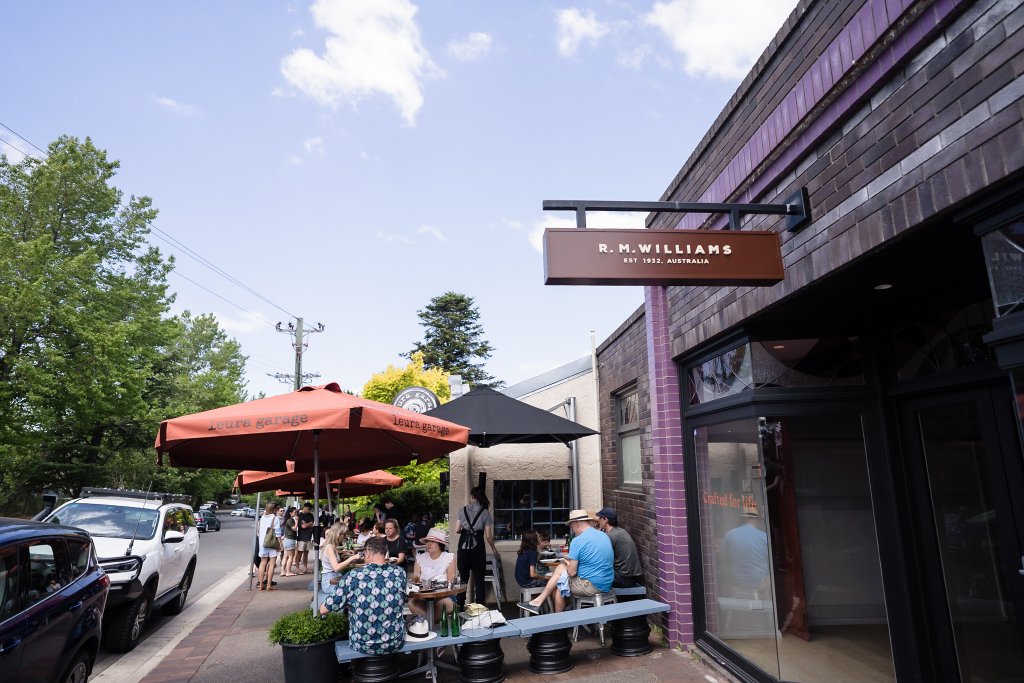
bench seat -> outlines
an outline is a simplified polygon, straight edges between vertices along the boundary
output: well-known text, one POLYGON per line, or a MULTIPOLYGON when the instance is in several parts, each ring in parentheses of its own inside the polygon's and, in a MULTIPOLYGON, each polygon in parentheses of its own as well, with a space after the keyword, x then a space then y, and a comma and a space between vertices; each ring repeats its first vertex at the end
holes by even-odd
POLYGON ((669 611, 669 605, 650 599, 646 599, 617 603, 581 610, 569 610, 561 612, 538 615, 527 618, 509 620, 508 624, 516 626, 523 637, 556 629, 565 629, 580 625, 611 621, 669 611))
POLYGON ((642 586, 637 586, 635 587, 614 587, 613 590, 617 597, 622 596, 647 596, 647 589, 642 586))
MULTIPOLYGON (((433 648, 462 645, 473 642, 510 637, 518 637, 520 633, 519 629, 506 623, 486 631, 475 632, 471 635, 447 636, 440 636, 427 640, 407 640, 402 649, 395 654, 413 652, 433 648)), ((338 663, 344 663, 370 656, 352 649, 348 640, 337 641, 335 649, 338 663)))

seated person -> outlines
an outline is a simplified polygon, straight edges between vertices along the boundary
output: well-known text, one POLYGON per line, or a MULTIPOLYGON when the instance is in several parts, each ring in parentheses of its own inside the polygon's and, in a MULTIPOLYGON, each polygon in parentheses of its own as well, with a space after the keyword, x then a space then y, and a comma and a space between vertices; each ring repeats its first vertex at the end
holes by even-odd
POLYGON ((321 576, 321 587, 325 595, 329 592, 332 585, 331 580, 337 581, 346 568, 358 562, 360 557, 354 554, 343 560, 339 558, 337 549, 342 541, 343 527, 339 524, 334 524, 327 530, 320 548, 320 559, 322 567, 321 576))
POLYGON ((364 519, 359 526, 359 533, 356 540, 356 544, 361 546, 365 544, 365 541, 373 535, 374 525, 370 519, 364 519))
POLYGON ((406 600, 406 574, 402 569, 389 563, 386 554, 386 542, 381 538, 369 538, 366 543, 363 555, 365 566, 354 569, 344 574, 337 585, 332 587, 320 608, 321 615, 348 608, 349 638, 351 649, 365 654, 376 655, 390 654, 401 650, 405 643, 406 629, 403 610, 406 600))
POLYGON ((515 572, 515 579, 521 588, 530 588, 544 586, 547 578, 541 576, 537 571, 538 559, 538 535, 536 531, 529 529, 522 532, 521 545, 517 553, 515 572))
POLYGON ((386 520, 384 527, 385 531, 384 537, 388 545, 388 557, 393 563, 404 567, 407 555, 407 545, 406 541, 399 531, 400 529, 399 523, 395 518, 390 518, 386 520))
MULTIPOLYGON (((427 551, 417 554, 412 576, 412 582, 421 584, 424 590, 428 589, 432 579, 439 578, 448 583, 454 583, 456 570, 455 556, 445 550, 448 543, 447 533, 443 530, 435 527, 421 540, 426 546, 427 551)), ((413 613, 424 617, 428 614, 426 601, 412 598, 409 603, 409 608, 413 613)), ((450 597, 435 601, 441 607, 444 612, 454 613, 454 603, 450 597)), ((435 618, 439 618, 441 614, 435 614, 435 618)))
POLYGON ((568 521, 569 528, 574 535, 567 558, 561 558, 545 587, 543 592, 528 602, 521 602, 517 605, 525 611, 539 615, 547 597, 553 597, 556 612, 564 611, 566 604, 564 590, 574 597, 590 597, 610 590, 614 574, 613 569, 614 555, 612 545, 606 534, 593 527, 599 520, 587 510, 573 510, 568 521), (560 581, 564 588, 559 587, 560 581))

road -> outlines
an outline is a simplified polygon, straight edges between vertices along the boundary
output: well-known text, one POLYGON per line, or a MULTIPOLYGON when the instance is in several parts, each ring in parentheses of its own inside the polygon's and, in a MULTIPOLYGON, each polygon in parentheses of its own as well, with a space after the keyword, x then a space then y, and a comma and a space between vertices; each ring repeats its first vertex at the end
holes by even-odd
MULTIPOLYGON (((197 566, 186 609, 205 591, 236 569, 245 565, 246 558, 252 558, 254 531, 254 520, 241 517, 230 517, 230 509, 218 511, 218 517, 222 523, 222 531, 201 534, 197 566)), ((154 610, 152 618, 145 630, 143 641, 155 634, 166 625, 172 622, 175 617, 164 617, 159 610, 154 610)), ((94 667, 94 674, 98 674, 118 660, 123 655, 105 652, 101 650, 94 667)))

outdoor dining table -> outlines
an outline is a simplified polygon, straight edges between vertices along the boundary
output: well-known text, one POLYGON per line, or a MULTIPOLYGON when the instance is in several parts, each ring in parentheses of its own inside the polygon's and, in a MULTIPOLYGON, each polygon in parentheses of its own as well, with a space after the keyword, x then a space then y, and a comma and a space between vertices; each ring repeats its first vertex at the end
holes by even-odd
MULTIPOLYGON (((434 605, 436 601, 453 596, 465 594, 469 586, 456 586, 449 589, 422 591, 410 593, 409 597, 427 601, 427 617, 429 630, 434 630, 434 605)), ((437 680, 437 667, 458 671, 459 667, 440 660, 435 661, 435 649, 432 647, 427 649, 427 662, 423 665, 405 673, 401 677, 407 677, 418 673, 429 672, 428 677, 435 681, 437 680)))

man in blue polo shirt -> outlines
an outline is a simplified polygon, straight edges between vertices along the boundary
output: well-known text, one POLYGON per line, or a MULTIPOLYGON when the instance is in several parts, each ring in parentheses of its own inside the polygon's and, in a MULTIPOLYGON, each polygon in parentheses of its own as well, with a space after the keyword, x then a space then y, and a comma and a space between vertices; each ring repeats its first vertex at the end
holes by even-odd
POLYGON ((571 542, 568 557, 560 560, 542 593, 529 602, 520 602, 518 606, 529 613, 539 614, 548 597, 553 596, 556 613, 563 611, 566 605, 563 589, 575 597, 590 597, 610 590, 614 576, 614 552, 608 536, 593 527, 599 520, 586 510, 573 510, 567 523, 574 536, 571 542))

